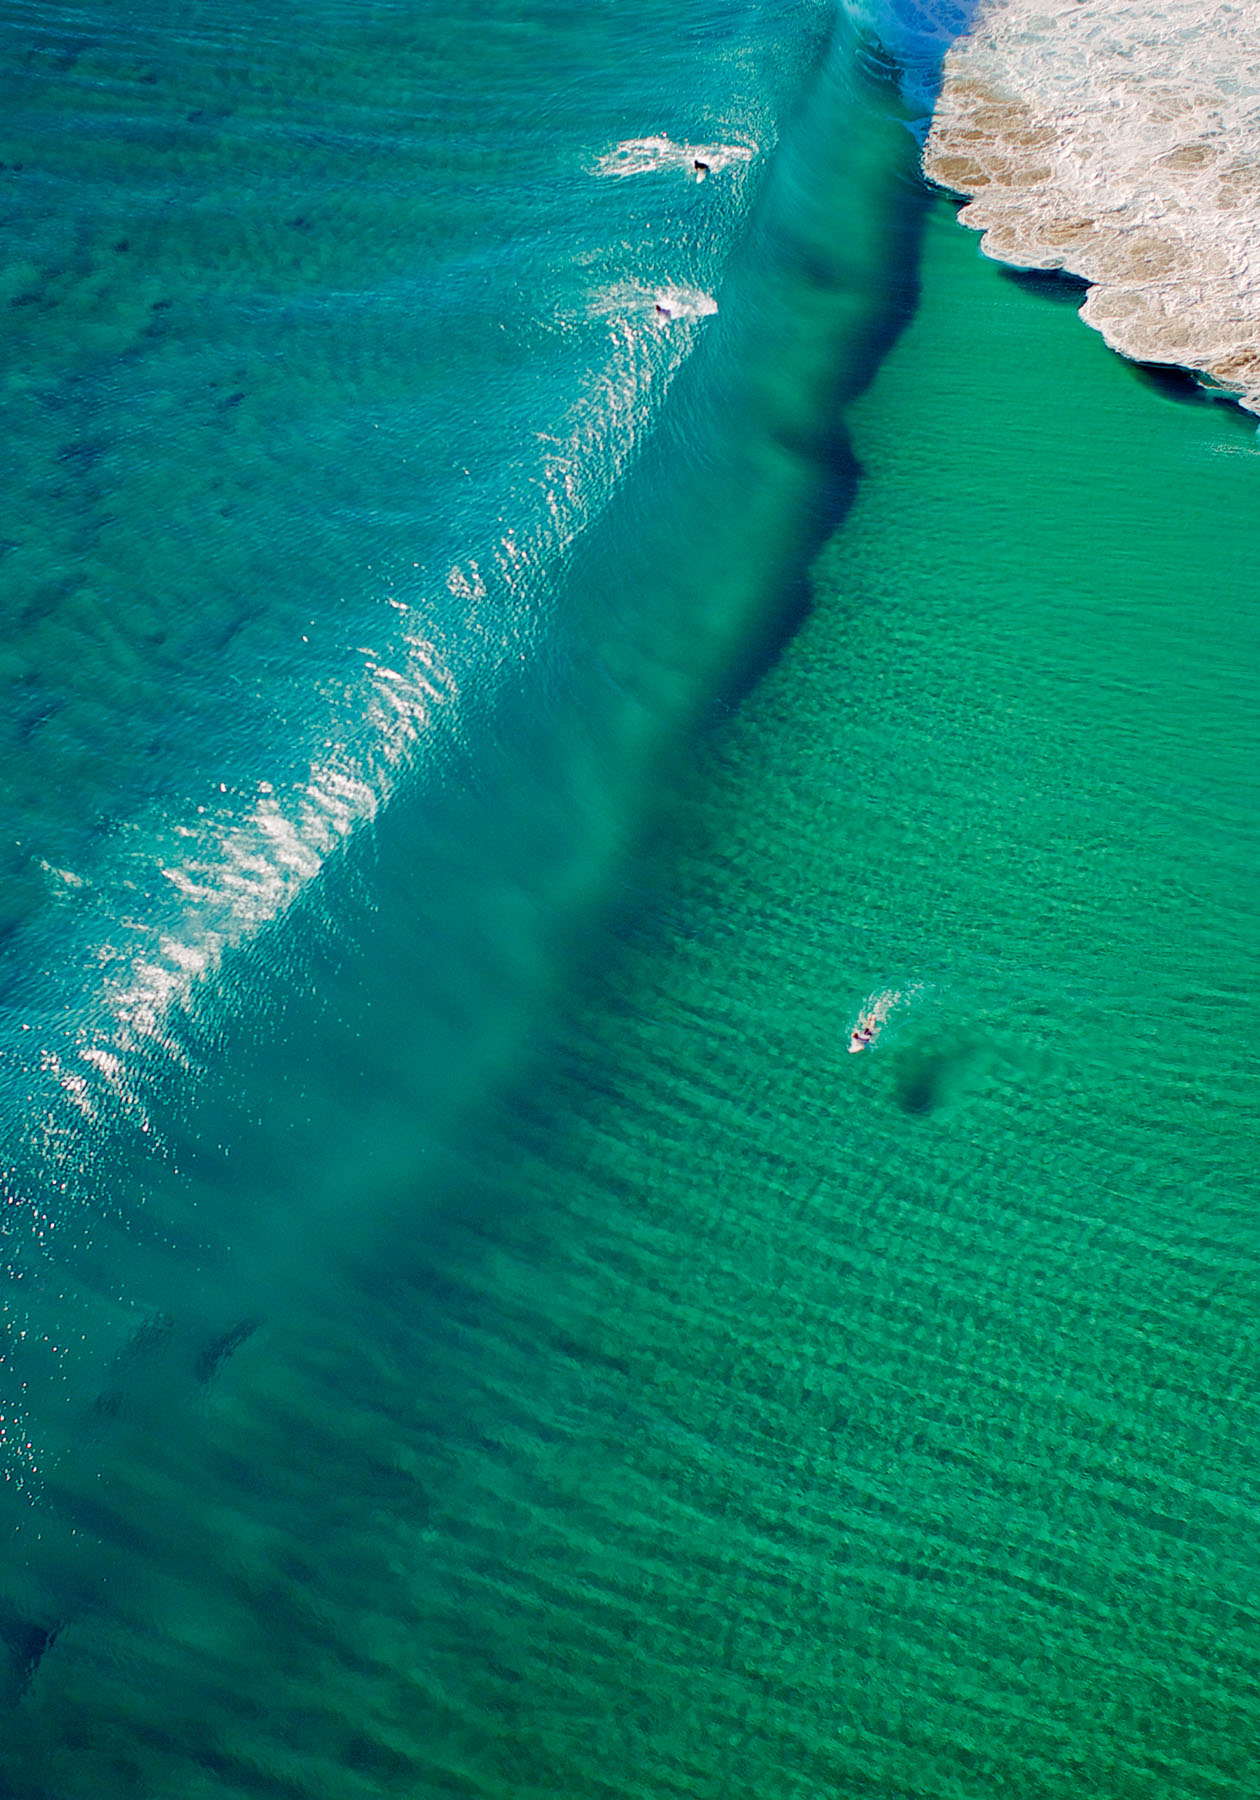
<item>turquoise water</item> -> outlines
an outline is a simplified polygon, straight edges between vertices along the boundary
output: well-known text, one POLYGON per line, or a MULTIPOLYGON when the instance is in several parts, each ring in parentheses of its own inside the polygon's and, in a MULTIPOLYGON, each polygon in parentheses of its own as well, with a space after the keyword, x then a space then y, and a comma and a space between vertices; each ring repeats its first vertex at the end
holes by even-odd
POLYGON ((14 840, 5 959, 11 1376, 26 1385, 6 1407, 5 1778, 16 1797, 502 1794, 1229 1796, 1250 1792, 1257 1734, 1255 1131, 1256 430, 1233 408, 1178 400, 1111 356, 1053 290, 1005 276, 913 181, 914 145, 878 67, 813 9, 602 9, 573 20, 496 6, 465 30, 412 8, 305 16, 302 36, 202 11, 12 37, 9 162, 61 189, 23 214, 30 341, 14 372, 31 458, 8 501, 15 698, 5 764, 14 840), (758 146, 696 184, 683 158, 633 176, 594 172, 618 143, 758 146), (159 331, 101 252, 150 209, 159 331), (234 356, 254 385, 211 421, 198 408, 234 356), (853 1019, 883 995, 888 1018, 869 1052, 848 1054, 853 1019))
MULTIPOLYGON (((25 450, 5 500, 8 585, 3 1084, 17 1257, 11 1475, 34 1484, 139 1328, 214 1339, 271 1300, 281 1266, 306 1260, 301 1241, 344 1215, 378 1107, 402 1112, 408 1172, 442 1118, 510 1051, 556 961, 555 937, 600 876, 648 761, 703 701, 748 617, 700 622, 712 599, 692 581, 695 641, 684 659, 643 605, 619 547, 677 486, 667 462, 631 483, 642 440, 691 351, 727 324, 714 299, 739 239, 772 279, 790 196, 770 199, 745 231, 784 119, 819 80, 844 107, 851 48, 828 49, 828 14, 809 4, 751 8, 607 9, 591 20, 494 5, 457 24, 433 5, 269 18, 196 7, 125 19, 30 8, 9 34, 9 127, 13 437, 25 450), (616 497, 621 512, 594 542, 590 529, 616 497)), ((690 402, 700 455, 732 435, 719 371, 690 402)), ((770 604, 774 550, 755 553, 746 609, 770 604)))

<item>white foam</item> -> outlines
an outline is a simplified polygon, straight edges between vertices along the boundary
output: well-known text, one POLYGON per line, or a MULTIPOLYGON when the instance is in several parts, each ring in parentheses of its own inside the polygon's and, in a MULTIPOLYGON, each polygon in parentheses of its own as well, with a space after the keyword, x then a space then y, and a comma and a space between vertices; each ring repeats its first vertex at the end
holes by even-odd
POLYGON ((668 320, 695 320, 716 314, 718 310, 717 301, 713 296, 701 290, 687 287, 667 286, 653 291, 652 297, 654 312, 660 318, 668 320))
POLYGON ((706 174, 719 172, 731 166, 749 162, 759 153, 757 145, 677 143, 663 135, 624 140, 597 160, 592 173, 602 177, 625 177, 663 172, 680 172, 692 179, 703 179, 706 174))
POLYGON ((645 326, 655 331, 674 322, 691 323, 718 313, 718 302, 713 295, 693 286, 669 283, 653 286, 637 283, 620 283, 597 292, 588 303, 592 316, 604 316, 613 321, 619 320, 640 332, 645 326))
POLYGON ((860 1049, 876 1040, 892 1015, 916 1002, 925 991, 923 983, 913 983, 903 988, 890 987, 872 991, 864 1001, 850 1032, 850 1049, 860 1049), (870 1038, 861 1041, 859 1035, 863 1028, 869 1028, 870 1038))
POLYGON ((1081 313, 1119 351, 1141 360, 1185 366, 1208 375, 1260 412, 1260 3, 1219 0, 987 0, 968 37, 950 52, 924 160, 930 178, 972 198, 959 217, 982 233, 985 253, 1020 267, 1069 269, 1093 284, 1081 313))

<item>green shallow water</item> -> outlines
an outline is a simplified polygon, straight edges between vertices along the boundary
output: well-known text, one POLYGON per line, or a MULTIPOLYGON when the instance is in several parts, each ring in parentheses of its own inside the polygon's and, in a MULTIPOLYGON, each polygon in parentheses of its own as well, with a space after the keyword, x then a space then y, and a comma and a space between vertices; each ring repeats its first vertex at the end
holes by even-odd
POLYGON ((67 1626, 23 1703, 18 1777, 31 1795, 531 1795, 1170 1800, 1251 1792, 1260 1723, 1260 1560, 1256 1548, 1260 1281, 1254 1188, 1260 461, 1253 424, 1229 408, 1173 400, 1119 361, 1060 304, 984 263, 943 202, 928 217, 920 310, 851 417, 864 477, 853 511, 818 559, 813 612, 763 683, 705 743, 657 840, 630 875, 616 941, 511 1095, 446 1174, 441 1221, 328 1277, 335 1299, 259 1332, 226 1363, 207 1400, 194 1506, 183 1451, 145 1444, 127 1505, 149 1521, 143 1593, 119 1582, 110 1613, 67 1626), (867 995, 906 991, 873 1051, 850 1057, 847 1031, 867 995))

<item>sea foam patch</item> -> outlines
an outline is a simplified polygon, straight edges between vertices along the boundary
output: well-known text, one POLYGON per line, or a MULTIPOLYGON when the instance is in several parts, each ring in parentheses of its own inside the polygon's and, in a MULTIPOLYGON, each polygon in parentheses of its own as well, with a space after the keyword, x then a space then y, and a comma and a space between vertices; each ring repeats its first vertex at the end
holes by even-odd
POLYGON ((1191 368, 1260 412, 1260 6, 1182 0, 988 0, 969 35, 945 59, 944 80, 923 160, 930 179, 969 199, 960 219, 982 233, 986 254, 1022 268, 1065 269, 1092 283, 1081 314, 1116 349, 1136 360, 1191 368))
POLYGON ((676 143, 667 136, 660 135, 625 140, 599 158, 593 171, 598 175, 620 177, 667 171, 680 171, 698 180, 736 164, 750 162, 758 152, 758 145, 676 143))
MULTIPOLYGON (((658 327, 674 322, 694 322, 714 315, 719 311, 717 299, 705 290, 682 283, 665 283, 654 285, 626 282, 605 289, 591 297, 590 316, 606 316, 615 329, 623 329, 640 339, 644 326, 658 327)), ((680 352, 666 352, 661 377, 669 379, 685 354, 685 346, 680 352)))

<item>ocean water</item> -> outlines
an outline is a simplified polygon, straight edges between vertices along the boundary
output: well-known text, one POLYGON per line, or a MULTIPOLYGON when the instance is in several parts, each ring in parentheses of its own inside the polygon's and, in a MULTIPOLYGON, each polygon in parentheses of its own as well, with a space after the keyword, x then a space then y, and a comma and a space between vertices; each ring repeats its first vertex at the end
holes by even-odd
MULTIPOLYGON (((777 603, 778 559, 800 562, 793 542, 753 547, 745 591, 716 594, 698 550, 673 554, 702 456, 722 457, 736 429, 718 370, 699 382, 654 470, 627 480, 673 379, 717 319, 716 291, 743 245, 745 313, 783 305, 772 274, 794 232, 791 156, 748 225, 784 119, 821 83, 844 116, 851 43, 829 50, 830 15, 808 5, 648 12, 603 8, 593 21, 499 5, 457 23, 434 5, 269 18, 196 7, 140 18, 26 8, 8 31, 12 434, 4 536, 8 580, 3 1097, 15 1255, 10 1475, 38 1486, 112 1358, 153 1328, 201 1340, 237 1330, 312 1234, 341 1220, 365 1155, 381 1154, 366 1115, 393 1107, 408 1178, 430 1131, 512 1050, 584 897, 595 888, 653 758, 706 700, 726 657, 777 603), (670 568, 654 618, 635 584, 660 562, 670 568)), ((787 513, 807 505, 811 476, 786 455, 787 513)), ((724 359, 739 357, 739 283, 724 359)))
POLYGON ((6 1495, 4 1780, 16 1798, 509 1794, 1221 1796, 1248 1793, 1256 1761, 1255 1353, 1256 441, 1253 422, 1124 366, 1072 316, 1069 289, 1004 276, 915 179, 909 101, 856 31, 818 6, 530 8, 494 4, 454 23, 431 7, 332 8, 272 22, 189 5, 127 20, 26 8, 5 31, 13 275, 5 782, 6 1495), (874 1046, 850 1056, 849 1029, 867 1007, 886 1015, 874 1046))

